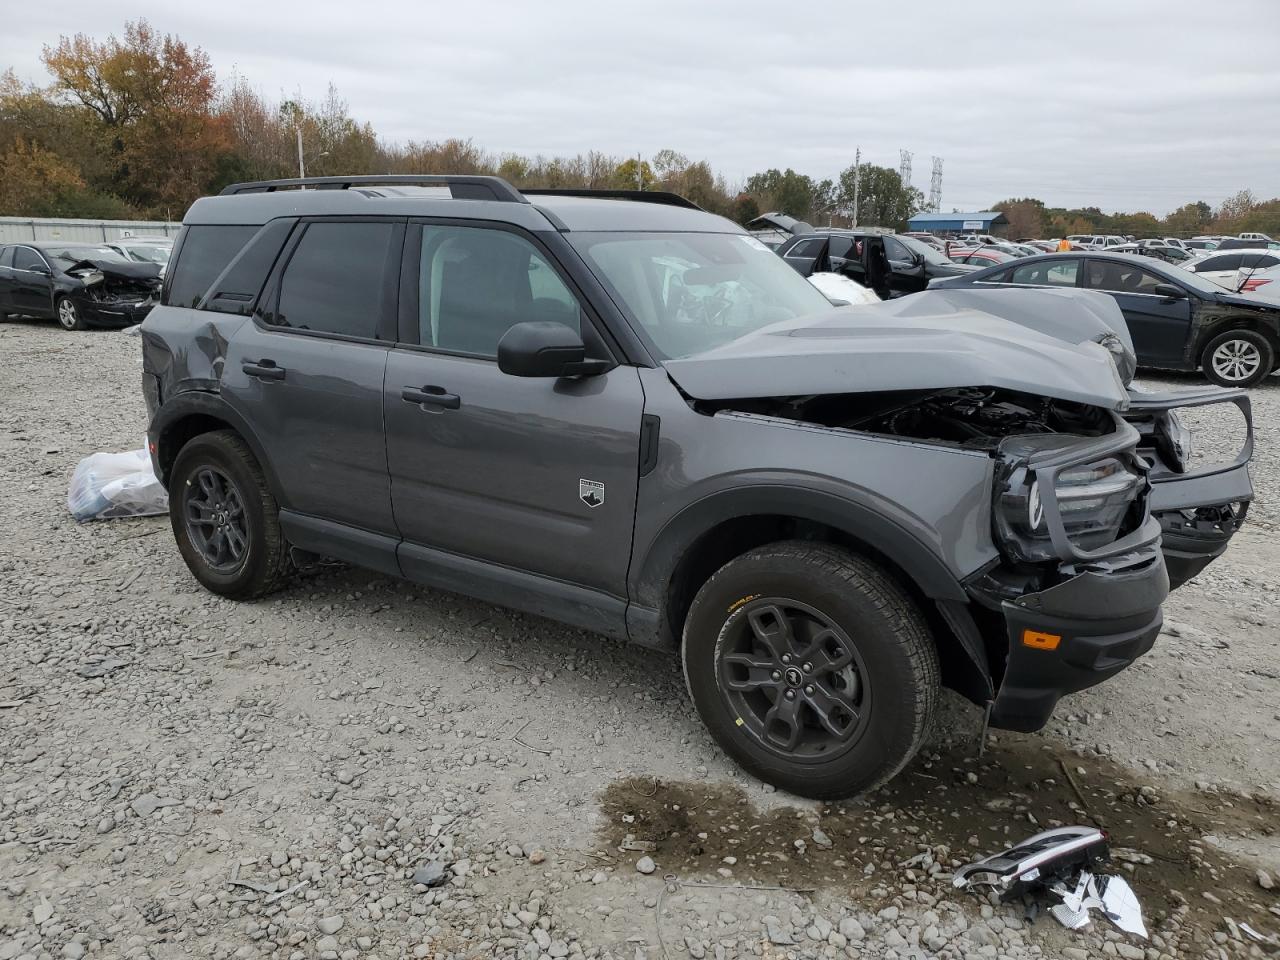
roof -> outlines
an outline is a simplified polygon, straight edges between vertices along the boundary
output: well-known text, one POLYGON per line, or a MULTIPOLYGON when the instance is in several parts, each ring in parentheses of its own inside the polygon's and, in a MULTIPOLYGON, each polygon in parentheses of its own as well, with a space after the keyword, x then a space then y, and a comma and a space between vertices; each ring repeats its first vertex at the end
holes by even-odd
POLYGON ((1001 211, 980 211, 978 212, 954 212, 950 213, 932 212, 922 212, 908 219, 911 224, 931 224, 936 225, 953 222, 960 223, 967 221, 982 221, 987 224, 996 223, 1008 223, 1007 219, 1001 211))
POLYGON ((666 194, 655 193, 653 200, 633 200, 607 192, 586 196, 579 190, 564 194, 530 191, 526 196, 497 177, 392 176, 382 177, 320 178, 304 181, 309 189, 292 189, 303 181, 281 181, 232 185, 217 196, 198 199, 183 218, 185 224, 259 225, 281 217, 318 216, 367 216, 440 217, 485 220, 512 224, 533 231, 627 231, 744 233, 739 225, 666 194))

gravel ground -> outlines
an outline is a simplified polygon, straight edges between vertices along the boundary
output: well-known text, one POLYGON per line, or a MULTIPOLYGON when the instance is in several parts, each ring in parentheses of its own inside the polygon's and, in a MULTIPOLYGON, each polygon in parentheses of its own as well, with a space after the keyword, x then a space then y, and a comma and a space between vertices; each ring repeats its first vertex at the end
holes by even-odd
MULTIPOLYGON (((236 605, 203 592, 186 573, 163 517, 76 525, 65 511, 66 480, 84 454, 138 447, 144 427, 137 340, 115 333, 67 334, 50 324, 13 322, 0 326, 0 579, 0 960, 41 957, 394 958, 594 956, 636 960, 678 957, 1228 957, 1276 954, 1241 929, 1280 933, 1277 836, 1280 772, 1276 509, 1280 382, 1256 389, 1258 506, 1228 555, 1169 602, 1170 630, 1137 668, 1068 702, 1041 737, 993 736, 979 759, 975 711, 950 700, 932 746, 889 787, 857 802, 825 806, 781 795, 743 776, 716 751, 688 704, 675 662, 554 624, 342 567, 306 578, 266 601, 236 605), (1146 943, 1099 922, 1080 932, 950 887, 950 869, 1050 824, 1095 821, 1109 828, 1154 934, 1146 943)), ((1146 385, 1195 386, 1192 377, 1146 385)), ((1198 437, 1203 452, 1228 445, 1198 437)), ((1227 436, 1213 416, 1203 429, 1227 436)))

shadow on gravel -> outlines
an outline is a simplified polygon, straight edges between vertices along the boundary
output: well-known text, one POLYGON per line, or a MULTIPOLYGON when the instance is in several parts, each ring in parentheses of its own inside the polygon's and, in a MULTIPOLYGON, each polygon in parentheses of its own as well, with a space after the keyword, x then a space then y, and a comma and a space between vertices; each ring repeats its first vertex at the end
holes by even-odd
POLYGON ((972 898, 949 887, 951 861, 968 862, 1054 825, 1095 823, 1109 832, 1115 869, 1123 871, 1140 896, 1150 929, 1159 930, 1168 922, 1205 944, 1227 916, 1266 933, 1280 927, 1280 894, 1257 887, 1254 867, 1239 863, 1215 848, 1205 837, 1247 834, 1272 837, 1280 827, 1280 811, 1266 798, 1158 793, 1124 769, 1097 758, 1081 758, 1034 738, 1002 736, 981 761, 959 748, 920 757, 891 783, 868 796, 816 808, 779 807, 761 813, 738 787, 635 779, 616 782, 602 796, 601 842, 611 854, 635 857, 648 850, 664 873, 713 877, 731 861, 732 882, 748 885, 776 884, 794 888, 834 888, 875 903, 877 886, 913 882, 956 900, 972 898), (905 863, 927 852, 941 865, 930 874, 928 862, 905 863))

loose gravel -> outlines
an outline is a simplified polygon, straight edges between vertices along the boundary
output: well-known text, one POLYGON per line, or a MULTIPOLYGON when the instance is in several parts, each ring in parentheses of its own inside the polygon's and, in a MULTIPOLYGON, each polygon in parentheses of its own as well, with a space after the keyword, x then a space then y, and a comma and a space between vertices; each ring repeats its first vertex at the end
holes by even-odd
MULTIPOLYGON (((1280 445, 1280 382, 1256 389, 1258 507, 1226 557, 1169 601, 1170 627, 1150 656, 1108 684, 1067 700, 1043 736, 993 735, 979 759, 980 719, 952 697, 933 742, 907 772, 874 796, 828 807, 779 794, 741 774, 717 751, 691 710, 674 660, 533 618, 340 566, 302 579, 259 603, 228 603, 198 588, 179 559, 165 517, 76 524, 65 511, 66 481, 83 455, 140 447, 144 428, 137 340, 114 332, 67 333, 48 323, 0 324, 0 946, 0 958, 429 958, 920 957, 1239 957, 1275 954, 1241 928, 1280 933, 1276 799, 1280 797, 1280 672, 1277 668, 1276 452, 1280 445), (1154 934, 1145 944, 1101 922, 1073 933, 1020 904, 998 904, 949 887, 951 868, 1054 823, 1097 820, 1110 828, 1154 934)), ((1222 418, 1210 413, 1197 441, 1203 453, 1230 445, 1222 418)), ((1195 387, 1192 377, 1146 384, 1195 387)))

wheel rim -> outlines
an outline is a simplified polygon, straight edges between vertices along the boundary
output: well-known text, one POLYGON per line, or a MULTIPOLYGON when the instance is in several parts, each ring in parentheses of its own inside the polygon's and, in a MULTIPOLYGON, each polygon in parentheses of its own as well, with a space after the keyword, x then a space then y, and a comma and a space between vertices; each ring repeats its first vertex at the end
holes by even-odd
POLYGON ((76 309, 73 303, 68 299, 64 298, 58 303, 58 314, 59 320, 62 326, 69 329, 74 328, 77 322, 77 318, 76 309))
POLYGON ((1233 339, 1220 344, 1213 352, 1211 363, 1215 373, 1224 380, 1239 381, 1248 379, 1256 373, 1261 364, 1261 352, 1254 343, 1243 339, 1233 339))
POLYGON ((808 605, 788 598, 757 598, 735 610, 723 627, 716 651, 717 683, 740 728, 766 748, 791 760, 828 760, 856 745, 866 728, 871 712, 871 691, 862 657, 846 633, 823 613, 808 605))
POLYGON ((203 560, 213 571, 224 572, 233 570, 240 565, 246 555, 249 542, 249 534, 243 502, 238 490, 225 474, 213 467, 201 467, 187 484, 183 507, 186 529, 192 543, 203 560))

